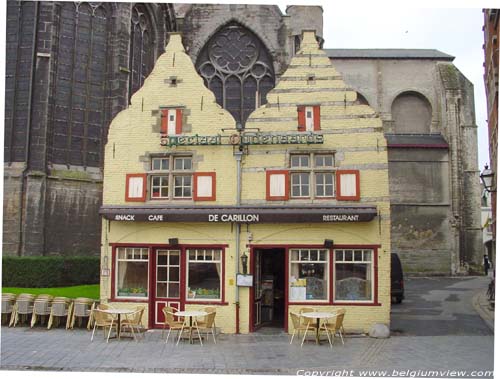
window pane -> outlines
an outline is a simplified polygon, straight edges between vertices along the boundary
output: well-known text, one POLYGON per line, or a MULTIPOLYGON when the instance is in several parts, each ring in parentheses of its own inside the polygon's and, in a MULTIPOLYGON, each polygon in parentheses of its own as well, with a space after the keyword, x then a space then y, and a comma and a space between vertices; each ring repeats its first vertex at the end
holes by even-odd
POLYGON ((189 250, 189 259, 192 260, 196 259, 196 250, 189 250))
POLYGON ((297 250, 291 250, 291 255, 290 260, 295 261, 297 261, 299 258, 299 251, 297 250))
POLYGON ((353 254, 352 250, 346 250, 345 253, 345 261, 352 261, 353 259, 353 254))
POLYGON ((300 178, 298 174, 292 174, 292 184, 296 185, 299 184, 300 184, 300 178))
POLYGON ((320 250, 320 253, 319 260, 324 261, 326 261, 326 256, 327 252, 322 250, 321 252, 320 250))
POLYGON ((169 258, 169 264, 172 265, 179 265, 179 253, 177 252, 171 252, 169 258))
POLYGON ((164 267, 159 267, 157 270, 157 281, 167 281, 167 269, 164 267))
POLYGON ((291 167, 299 167, 300 165, 300 156, 293 155, 295 156, 291 156, 291 167))
POLYGON ((155 170, 159 170, 161 166, 161 161, 158 159, 153 159, 152 164, 152 169, 155 170))
POLYGON ((148 262, 143 262, 118 261, 118 275, 117 296, 147 297, 148 273, 148 262))
POLYGON ((221 281, 220 274, 220 263, 205 263, 189 262, 188 273, 188 282, 189 292, 194 299, 220 299, 220 287, 221 281))
POLYGON ((158 265, 166 265, 167 263, 167 259, 168 257, 166 252, 158 252, 158 265))
POLYGON ((169 168, 169 160, 167 157, 166 159, 162 159, 161 162, 161 169, 164 170, 168 170, 169 168))
POLYGON ((179 281, 179 267, 170 267, 169 270, 169 281, 179 281))
POLYGON ((350 301, 361 300, 371 300, 371 264, 336 263, 335 268, 335 300, 346 300, 350 301))
POLYGON ((300 260, 309 260, 309 251, 307 250, 301 250, 300 253, 300 260))
POLYGON ((156 293, 156 297, 164 298, 168 297, 167 290, 167 284, 165 283, 157 283, 156 293))
POLYGON ((354 253, 354 261, 361 261, 363 260, 362 251, 360 250, 355 250, 354 253))
POLYGON ((304 155, 306 156, 301 156, 301 167, 309 167, 309 156, 308 156, 304 155))
POLYGON ((335 257, 336 261, 341 261, 345 260, 343 258, 343 250, 336 250, 335 253, 335 257))
POLYGON ((365 250, 364 253, 364 261, 371 261, 371 258, 372 252, 368 250, 369 251, 365 250))
POLYGON ((169 283, 169 297, 174 298, 178 298, 180 295, 180 284, 178 283, 169 283))

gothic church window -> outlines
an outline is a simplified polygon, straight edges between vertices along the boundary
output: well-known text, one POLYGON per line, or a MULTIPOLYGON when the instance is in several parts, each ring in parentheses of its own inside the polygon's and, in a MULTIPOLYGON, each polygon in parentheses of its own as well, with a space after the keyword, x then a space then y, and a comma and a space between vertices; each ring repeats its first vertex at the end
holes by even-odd
POLYGON ((58 26, 57 41, 57 62, 55 66, 52 111, 53 126, 52 139, 52 151, 51 162, 69 165, 97 167, 101 165, 103 145, 106 133, 103 128, 106 123, 105 102, 107 90, 106 82, 110 15, 103 4, 80 2, 61 2, 59 10, 60 22, 58 26))
POLYGON ((394 132, 400 134, 427 134, 431 132, 432 108, 428 100, 422 95, 416 92, 404 92, 396 97, 391 108, 392 118, 394 122, 394 132))
POLYGON ((230 112, 237 123, 244 125, 250 113, 258 107, 266 103, 266 95, 275 85, 275 79, 272 58, 264 45, 256 35, 249 30, 234 22, 222 28, 212 36, 203 48, 197 59, 196 68, 204 80, 205 84, 215 95, 217 103, 230 112))
POLYGON ((130 60, 129 65, 130 69, 129 96, 129 102, 132 95, 143 85, 145 78, 149 75, 152 70, 154 62, 154 37, 152 23, 144 4, 136 4, 132 10, 131 25, 130 60))

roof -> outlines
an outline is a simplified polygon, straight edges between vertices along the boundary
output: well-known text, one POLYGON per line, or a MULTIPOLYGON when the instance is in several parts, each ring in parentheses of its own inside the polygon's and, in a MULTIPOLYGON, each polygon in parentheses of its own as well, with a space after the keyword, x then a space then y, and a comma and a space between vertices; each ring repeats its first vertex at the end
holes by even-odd
POLYGON ((384 134, 387 140, 387 144, 389 148, 427 148, 448 149, 449 146, 447 142, 441 134, 437 133, 438 134, 384 134))
POLYGON ((455 57, 434 49, 323 49, 329 58, 336 59, 421 59, 440 60, 453 61, 455 57))

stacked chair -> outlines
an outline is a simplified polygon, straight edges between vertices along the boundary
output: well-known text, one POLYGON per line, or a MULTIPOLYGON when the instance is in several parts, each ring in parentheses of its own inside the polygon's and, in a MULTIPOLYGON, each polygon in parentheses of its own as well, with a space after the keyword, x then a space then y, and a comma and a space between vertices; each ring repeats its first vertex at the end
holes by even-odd
POLYGON ((47 327, 47 329, 51 329, 52 326, 55 322, 55 326, 58 326, 61 318, 66 318, 66 328, 68 328, 70 321, 72 309, 72 302, 69 298, 65 297, 55 297, 52 302, 51 310, 47 327))
POLYGON ((10 320, 14 307, 16 299, 16 295, 11 293, 2 293, 1 319, 1 323, 3 324, 10 320))
POLYGON ((33 310, 31 320, 31 328, 33 328, 37 323, 39 316, 41 324, 43 324, 46 318, 50 317, 51 309, 51 303, 54 296, 48 295, 38 295, 34 302, 33 310))
POLYGON ((32 316, 34 304, 35 296, 31 294, 22 293, 18 296, 12 310, 11 317, 9 325, 15 327, 18 322, 28 321, 28 317, 32 316))
POLYGON ((88 318, 87 327, 90 330, 92 323, 92 314, 95 307, 95 303, 94 300, 87 298, 81 297, 75 299, 73 303, 73 311, 70 317, 69 328, 73 329, 76 321, 78 318, 78 326, 82 326, 83 319, 88 318))

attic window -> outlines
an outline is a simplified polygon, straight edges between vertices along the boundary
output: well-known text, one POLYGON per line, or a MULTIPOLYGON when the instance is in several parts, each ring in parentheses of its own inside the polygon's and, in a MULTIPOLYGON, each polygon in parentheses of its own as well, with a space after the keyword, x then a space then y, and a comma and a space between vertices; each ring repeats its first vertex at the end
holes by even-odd
POLYGON ((307 80, 308 84, 313 84, 315 79, 315 75, 313 74, 308 74, 307 76, 307 80))

